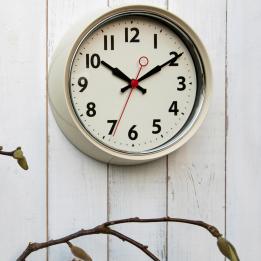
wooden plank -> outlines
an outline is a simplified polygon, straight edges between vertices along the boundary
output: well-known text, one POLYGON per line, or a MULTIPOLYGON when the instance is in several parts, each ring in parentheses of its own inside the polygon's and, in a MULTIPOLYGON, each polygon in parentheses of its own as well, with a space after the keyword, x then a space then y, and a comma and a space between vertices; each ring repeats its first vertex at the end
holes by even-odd
MULTIPOLYGON (((158 161, 140 166, 124 167, 109 166, 108 191, 108 217, 110 220, 135 216, 144 217, 157 217, 166 215, 166 172, 166 156, 158 161)), ((163 261, 166 260, 166 247, 167 241, 166 224, 127 224, 117 227, 120 231, 149 246, 150 250, 163 261)), ((150 260, 143 253, 129 245, 114 238, 109 238, 109 260, 117 261, 128 260, 133 260, 137 261, 150 260)), ((138 3, 141 4, 153 4, 162 7, 166 7, 166 1, 137 1, 131 1, 132 4, 138 3)), ((114 7, 120 4, 129 4, 129 1, 115 1, 111 0, 109 5, 114 7)))
MULTIPOLYGON (((84 155, 80 152, 65 138, 56 124, 50 110, 49 115, 49 214, 49 238, 54 238, 71 233, 82 228, 89 228, 107 220, 107 166, 92 159, 84 155)), ((55 48, 61 39, 66 30, 74 23, 84 16, 89 16, 98 9, 105 7, 107 4, 107 0, 101 0, 93 2, 82 0, 81 1, 71 0, 65 2, 61 0, 49 0, 49 4, 48 8, 49 14, 48 24, 49 28, 49 60, 55 48)), ((106 260, 107 256, 107 241, 105 236, 94 236, 77 239, 73 242, 83 248, 92 256, 94 260, 106 260)), ((49 254, 49 260, 71 260, 72 258, 67 246, 58 246, 50 249, 49 254)))
MULTIPOLYGON (((45 113, 46 97, 45 74, 46 70, 45 61, 45 40, 46 32, 45 21, 46 17, 44 0, 35 5, 34 0, 22 1, 17 0, 3 2, 0 11, 0 26, 1 36, 0 47, 1 51, 0 66, 0 118, 1 126, 0 130, 1 144, 8 150, 13 150, 16 146, 21 145, 27 157, 31 169, 27 173, 19 168, 12 158, 0 157, 0 170, 1 174, 0 191, 0 203, 1 207, 0 228, 2 237, 0 246, 1 260, 14 261, 22 252, 30 241, 41 241, 46 240, 46 169, 45 165, 46 159, 46 128, 45 113)), ((41 251, 32 255, 28 260, 45 260, 46 251, 41 251)))
MULTIPOLYGON (((134 217, 136 216, 145 218, 166 216, 166 158, 141 166, 123 167, 110 166, 109 173, 109 182, 108 186, 109 198, 108 197, 109 202, 108 215, 110 220, 121 218, 134 217)), ((150 250, 163 261, 166 260, 166 224, 125 224, 118 227, 120 231, 145 244, 148 245, 150 250)), ((114 238, 110 238, 109 245, 109 260, 117 261, 118 260, 147 260, 145 255, 140 251, 125 243, 125 244, 114 238)))
MULTIPOLYGON (((225 227, 225 53, 226 31, 226 0, 215 1, 201 0, 197 1, 181 0, 175 0, 169 3, 170 10, 186 21, 197 33, 203 41, 209 53, 212 65, 214 79, 213 86, 213 95, 209 113, 203 125, 196 135, 183 147, 175 153, 169 156, 169 167, 168 171, 169 175, 168 194, 168 214, 171 216, 183 217, 191 219, 200 219, 215 225, 224 231, 225 227)), ((168 255, 168 260, 224 260, 217 249, 215 240, 208 233, 200 229, 185 225, 177 225, 169 224, 168 255)))
POLYGON ((150 5, 157 6, 162 8, 166 8, 168 0, 109 0, 109 4, 111 7, 115 7, 123 5, 132 5, 137 4, 142 5, 142 4, 146 5, 150 5))
POLYGON ((260 161, 261 141, 260 103, 261 91, 260 87, 261 83, 260 77, 261 59, 261 33, 259 27, 261 23, 260 10, 260 1, 255 0, 251 2, 228 0, 228 47, 227 51, 228 63, 228 124, 227 147, 227 237, 236 245, 241 260, 261 260, 261 254, 259 250, 261 235, 260 219, 261 211, 259 200, 261 196, 260 188, 261 180, 259 165, 260 161))

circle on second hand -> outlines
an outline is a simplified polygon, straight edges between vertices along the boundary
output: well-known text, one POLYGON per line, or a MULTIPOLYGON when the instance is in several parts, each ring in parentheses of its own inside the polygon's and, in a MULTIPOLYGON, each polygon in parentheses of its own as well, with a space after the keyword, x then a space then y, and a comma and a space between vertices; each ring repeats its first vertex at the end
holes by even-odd
POLYGON ((148 65, 149 61, 147 57, 145 56, 143 56, 139 58, 139 62, 140 66, 144 66, 148 65))

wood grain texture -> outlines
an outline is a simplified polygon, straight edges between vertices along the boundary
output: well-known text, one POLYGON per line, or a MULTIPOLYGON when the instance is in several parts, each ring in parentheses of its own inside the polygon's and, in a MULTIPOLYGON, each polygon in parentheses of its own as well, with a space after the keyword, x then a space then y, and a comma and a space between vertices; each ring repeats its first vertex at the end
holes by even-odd
MULTIPOLYGON (((145 165, 132 167, 122 167, 110 166, 109 173, 108 190, 109 194, 108 198, 109 204, 108 213, 109 219, 132 217, 138 216, 144 218, 166 216, 166 158, 145 165)), ((124 233, 149 246, 149 249, 158 257, 163 261, 166 260, 166 224, 131 224, 118 226, 119 230, 124 233)), ((131 246, 120 242, 114 238, 110 238, 109 245, 109 260, 147 260, 143 253, 135 249, 131 246)))
MULTIPOLYGON (((43 1, 34 6, 34 0, 29 0, 25 3, 18 0, 1 3, 0 16, 0 30, 1 34, 0 49, 0 118, 1 126, 0 130, 1 144, 8 150, 12 150, 21 144, 31 167, 27 173, 19 168, 14 159, 2 157, 0 159, 0 174, 1 178, 0 187, 0 220, 1 242, 0 246, 1 260, 13 261, 26 246, 29 241, 36 240, 41 241, 46 239, 46 185, 45 181, 46 167, 45 163, 46 145, 45 118, 45 46, 45 2, 43 1)), ((46 251, 42 251, 33 255, 28 260, 40 261, 45 259, 46 251)))
MULTIPOLYGON (((151 163, 139 166, 129 167, 122 167, 110 166, 109 170, 108 187, 108 219, 123 218, 134 216, 145 217, 157 217, 166 215, 166 186, 167 182, 166 175, 166 157, 151 163)), ((151 251, 163 261, 166 260, 167 242, 167 237, 166 224, 149 224, 145 225, 137 224, 133 224, 126 226, 119 226, 120 231, 125 233, 133 237, 144 244, 148 245, 151 251)), ((149 260, 144 254, 130 246, 121 242, 114 238, 110 238, 108 247, 109 259, 114 261, 131 260, 140 261, 145 260, 149 260)), ((109 1, 110 6, 116 7, 120 4, 130 4, 130 1, 114 1, 109 1)), ((153 4, 166 9, 166 1, 154 1, 153 4)), ((136 2, 131 1, 132 4, 138 3, 141 4, 149 4, 148 0, 136 2)))
MULTIPOLYGON (((169 156, 169 166, 168 173, 169 177, 168 192, 168 215, 173 216, 184 217, 192 219, 200 219, 212 224, 217 225, 223 232, 225 227, 225 58, 226 36, 226 0, 217 1, 199 0, 200 1, 176 0, 169 4, 170 10, 183 19, 195 30, 205 45, 209 53, 214 77, 213 80, 213 95, 209 112, 207 118, 198 132, 186 145, 176 152, 169 156)), ((186 260, 225 260, 216 248, 216 242, 207 234, 202 230, 188 226, 176 225, 170 224, 168 234, 169 234, 168 243, 168 259, 181 261, 186 260)))
POLYGON ((260 251, 261 233, 260 219, 261 213, 261 207, 260 203, 261 193, 260 187, 261 183, 260 169, 259 168, 261 148, 261 119, 260 115, 261 85, 260 73, 261 63, 261 37, 260 26, 261 22, 260 9, 260 1, 255 0, 251 2, 228 0, 228 44, 227 48, 228 68, 228 124, 227 147, 227 236, 235 245, 238 249, 241 260, 261 260, 261 255, 260 251))
POLYGON ((111 7, 115 7, 123 5, 133 5, 135 4, 140 5, 144 4, 145 5, 152 5, 157 6, 162 8, 166 8, 168 0, 108 0, 109 4, 111 7))
MULTIPOLYGON (((51 112, 49 112, 48 126, 49 134, 49 182, 48 186, 49 190, 49 238, 56 238, 83 228, 89 228, 107 220, 107 166, 92 159, 84 155, 75 148, 63 135, 54 120, 51 112)), ((101 8, 106 7, 107 2, 102 0, 93 2, 87 1, 75 1, 49 0, 48 9, 48 25, 49 29, 48 33, 49 55, 50 59, 55 48, 66 31, 73 24, 83 17, 91 14, 101 8)), ((78 245, 83 248, 92 256, 94 260, 106 260, 107 256, 107 241, 105 236, 94 236, 93 237, 83 238, 73 241, 78 245)), ((70 260, 72 256, 67 246, 58 246, 50 249, 49 254, 49 260, 61 261, 70 260)))

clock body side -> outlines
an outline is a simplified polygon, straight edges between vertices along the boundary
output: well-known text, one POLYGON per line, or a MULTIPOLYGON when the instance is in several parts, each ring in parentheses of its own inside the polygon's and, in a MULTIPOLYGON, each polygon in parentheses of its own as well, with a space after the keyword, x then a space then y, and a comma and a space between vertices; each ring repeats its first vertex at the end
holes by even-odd
POLYGON ((180 19, 174 15, 157 7, 136 5, 134 6, 126 6, 115 9, 106 8, 95 13, 90 17, 86 17, 71 27, 63 37, 53 55, 50 65, 48 75, 48 92, 51 110, 58 125, 63 133, 79 150, 93 158, 103 162, 114 164, 125 165, 141 164, 164 156, 176 150, 189 140, 199 128, 205 117, 209 106, 209 98, 211 94, 211 72, 210 65, 207 53, 203 45, 200 40, 191 28, 180 19), (186 134, 180 141, 165 149, 156 153, 137 155, 133 155, 116 151, 101 144, 90 135, 86 131, 81 125, 76 116, 73 110, 68 91, 69 77, 69 73, 70 66, 74 52, 87 32, 109 17, 126 10, 131 10, 135 11, 146 10, 160 14, 164 17, 174 20, 177 25, 184 29, 196 46, 201 56, 202 62, 204 66, 205 77, 204 100, 203 104, 196 121, 186 134))

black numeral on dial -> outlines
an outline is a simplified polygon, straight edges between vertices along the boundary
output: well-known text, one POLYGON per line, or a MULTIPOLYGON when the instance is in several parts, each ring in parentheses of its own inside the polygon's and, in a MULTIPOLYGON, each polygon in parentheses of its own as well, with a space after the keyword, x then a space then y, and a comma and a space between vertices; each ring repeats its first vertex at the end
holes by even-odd
POLYGON ((177 79, 179 80, 179 85, 182 86, 177 88, 178 91, 182 91, 186 89, 186 86, 185 81, 186 81, 185 77, 181 76, 180 75, 177 79))
POLYGON ((175 116, 177 115, 179 111, 177 103, 177 101, 173 101, 169 109, 169 112, 173 112, 175 116))
POLYGON ((86 68, 90 68, 90 66, 94 68, 98 68, 100 65, 100 57, 99 55, 95 53, 96 54, 90 55, 91 54, 86 54, 86 68))
POLYGON ((125 42, 140 42, 139 38, 138 40, 139 33, 139 29, 135 27, 131 28, 130 29, 126 27, 125 30, 125 42), (134 32, 134 33, 133 37, 129 40, 129 31, 134 32))
POLYGON ((137 125, 133 125, 128 132, 128 136, 130 140, 136 140, 138 137, 138 133, 135 129, 137 125))
POLYGON ((111 135, 112 135, 115 127, 116 127, 117 121, 118 120, 107 120, 107 123, 112 124, 112 126, 108 134, 111 135))
POLYGON ((106 35, 104 35, 104 50, 109 50, 107 49, 114 50, 114 35, 112 35, 109 37, 106 35), (110 40, 109 42, 111 43, 108 43, 108 37, 110 40))
MULTIPOLYGON (((175 61, 173 61, 169 63, 169 66, 178 66, 179 64, 175 61)), ((173 51, 169 53, 171 54, 169 55, 174 55, 174 57, 178 55, 178 53, 173 51)))
POLYGON ((92 117, 94 117, 96 114, 95 106, 96 108, 96 106, 94 102, 89 102, 87 105, 87 111, 86 112, 87 116, 92 117))
POLYGON ((154 119, 153 122, 153 127, 156 129, 152 131, 153 134, 157 134, 161 132, 161 125, 159 123, 162 121, 159 119, 154 119))
POLYGON ((83 77, 80 77, 78 80, 78 84, 81 88, 82 87, 79 91, 79 92, 83 92, 87 87, 88 86, 88 82, 87 78, 83 77))

